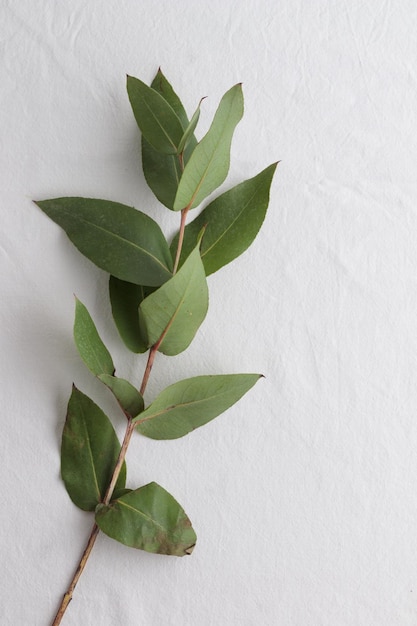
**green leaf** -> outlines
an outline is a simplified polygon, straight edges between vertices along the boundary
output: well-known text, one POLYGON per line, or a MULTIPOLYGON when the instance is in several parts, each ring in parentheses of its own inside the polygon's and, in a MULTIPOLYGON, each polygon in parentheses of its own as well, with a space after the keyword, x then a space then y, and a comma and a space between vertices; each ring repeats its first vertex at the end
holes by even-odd
POLYGON ((180 121, 183 129, 187 128, 189 122, 187 114, 183 105, 180 99, 167 79, 159 68, 157 73, 152 81, 151 88, 159 93, 173 109, 180 121))
POLYGON ((191 342, 206 315, 208 307, 208 291, 205 274, 200 255, 198 244, 178 272, 165 284, 142 301, 139 307, 139 318, 143 335, 147 337, 148 348, 160 341, 159 351, 167 355, 175 355, 186 349, 191 342))
POLYGON ((193 134, 198 122, 200 115, 200 111, 201 103, 204 98, 202 98, 185 131, 178 146, 178 153, 183 152, 193 134))
MULTIPOLYGON (((71 500, 80 508, 87 511, 93 511, 103 498, 112 476, 120 450, 120 445, 114 430, 108 418, 98 406, 87 396, 74 386, 69 402, 67 415, 62 437, 61 456, 61 474, 71 500)), ((117 481, 116 488, 121 489, 125 487, 126 469, 124 464, 122 470, 117 481)))
POLYGON ((101 268, 122 280, 142 285, 158 286, 167 280, 172 276, 172 260, 166 240, 158 224, 145 214, 128 206, 104 200, 70 197, 35 202, 52 220, 62 227, 79 251, 101 268))
MULTIPOLYGON (((269 195, 270 187, 277 163, 274 163, 254 177, 241 183, 218 197, 204 209, 196 219, 186 226, 180 261, 180 266, 190 253, 194 246, 202 227, 206 226, 201 248, 201 253, 206 275, 213 273, 243 253, 251 244, 255 238, 263 222, 269 202, 269 195)), ((171 251, 176 251, 178 243, 178 234, 171 244, 171 251)))
POLYGON ((223 183, 228 173, 230 162, 230 150, 233 133, 243 114, 243 98, 241 85, 237 84, 224 95, 217 110, 210 128, 207 133, 195 148, 185 168, 180 181, 174 204, 174 210, 180 210, 188 206, 192 208, 198 206, 202 200, 223 183))
POLYGON ((142 165, 145 178, 148 185, 158 200, 168 208, 172 210, 181 174, 181 167, 177 155, 166 155, 159 153, 142 137, 142 165))
POLYGON ((106 347, 102 341, 98 333, 95 325, 87 309, 83 303, 76 298, 76 304, 74 328, 74 337, 76 346, 83 361, 93 374, 97 376, 101 374, 114 374, 115 369, 112 358, 106 347))
POLYGON ((176 113, 166 100, 155 90, 136 78, 129 76, 127 78, 127 89, 129 98, 136 121, 143 135, 150 144, 159 152, 167 154, 176 154, 178 150, 178 146, 183 134, 183 127, 176 113))
POLYGON ((261 375, 257 374, 236 374, 232 375, 216 375, 200 376, 184 380, 174 384, 165 389, 137 419, 137 429, 142 435, 159 440, 179 438, 212 420, 234 404, 257 382, 261 375))
POLYGON ((142 301, 152 290, 149 288, 123 281, 113 276, 110 276, 109 285, 109 290, 112 312, 115 323, 121 337, 127 347, 134 353, 143 353, 148 349, 145 341, 141 334, 139 324, 139 306, 142 301))
POLYGON ((131 417, 137 416, 144 408, 142 396, 131 383, 123 379, 114 376, 115 368, 110 354, 101 339, 98 333, 94 323, 87 309, 83 303, 76 298, 76 310, 74 328, 74 336, 76 345, 82 359, 91 372, 97 376, 112 392, 116 398, 124 412, 131 417))
POLYGON ((196 536, 189 519, 180 505, 168 492, 156 483, 152 482, 117 499, 107 506, 99 505, 96 510, 96 523, 103 532, 112 538, 128 546, 154 553, 177 556, 183 556, 191 553, 196 543, 196 536))
POLYGON ((112 392, 118 401, 121 407, 126 414, 131 417, 134 417, 140 414, 144 408, 143 398, 139 392, 131 383, 124 379, 106 374, 103 374, 98 376, 98 377, 112 392))
POLYGON ((133 489, 126 488, 122 488, 124 489, 118 489, 113 492, 112 499, 111 498, 112 501, 117 499, 133 491, 131 490, 133 489))
MULTIPOLYGON (((179 159, 177 155, 167 155, 159 152, 152 147, 142 135, 142 165, 145 178, 149 186, 160 202, 170 209, 173 208, 174 201, 182 171, 179 159)), ((170 84, 159 69, 151 85, 154 90, 158 91, 173 109, 176 113, 181 122, 183 129, 187 128, 189 124, 188 118, 182 103, 170 84)), ((187 163, 197 143, 193 134, 189 139, 183 154, 183 165, 187 163)))

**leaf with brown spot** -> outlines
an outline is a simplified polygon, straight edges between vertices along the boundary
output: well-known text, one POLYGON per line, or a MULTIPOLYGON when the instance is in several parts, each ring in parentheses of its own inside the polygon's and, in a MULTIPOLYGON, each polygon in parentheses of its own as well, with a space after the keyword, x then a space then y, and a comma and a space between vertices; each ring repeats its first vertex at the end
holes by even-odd
POLYGON ((125 495, 115 500, 108 506, 100 504, 96 509, 96 523, 103 532, 112 538, 128 546, 154 553, 178 556, 183 556, 192 552, 196 541, 196 536, 189 519, 180 505, 166 490, 156 483, 152 482, 125 495))

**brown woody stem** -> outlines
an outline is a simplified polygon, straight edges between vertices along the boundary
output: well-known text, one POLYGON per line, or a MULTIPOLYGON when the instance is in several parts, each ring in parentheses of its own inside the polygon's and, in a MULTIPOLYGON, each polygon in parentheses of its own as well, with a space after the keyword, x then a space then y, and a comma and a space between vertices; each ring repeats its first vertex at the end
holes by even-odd
POLYGON ((87 544, 72 580, 72 581, 67 591, 64 596, 60 606, 52 624, 52 626, 58 626, 60 623, 68 606, 72 599, 73 592, 86 564, 93 547, 99 531, 98 525, 94 524, 88 540, 87 544))

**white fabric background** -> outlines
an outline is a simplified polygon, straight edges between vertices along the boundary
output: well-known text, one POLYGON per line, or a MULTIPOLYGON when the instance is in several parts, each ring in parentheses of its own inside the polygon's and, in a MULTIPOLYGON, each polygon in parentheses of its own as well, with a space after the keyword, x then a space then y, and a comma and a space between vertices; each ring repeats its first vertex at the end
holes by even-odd
POLYGON ((144 554, 100 536, 65 618, 64 625, 179 626, 409 626, 417 624, 417 134, 417 5, 414 1, 304 0, 177 2, 4 0, 0 8, 0 138, 2 403, 0 534, 2 551, 0 623, 7 625, 44 625, 50 623, 87 539, 92 520, 70 502, 59 476, 59 444, 71 382, 93 397, 111 416, 120 436, 125 428, 112 401, 83 365, 72 342, 73 292, 88 306, 121 374, 139 382, 145 362, 124 350, 110 317, 106 275, 81 256, 61 232, 30 200, 68 195, 108 198, 138 207, 162 223, 167 237, 174 232, 178 216, 161 207, 145 184, 140 167, 139 136, 125 91, 126 72, 149 82, 160 64, 191 114, 200 98, 207 95, 197 136, 205 133, 222 94, 236 82, 243 81, 246 113, 235 134, 226 189, 281 158, 272 190, 270 209, 263 230, 249 252, 209 279, 211 301, 208 317, 189 350, 176 358, 158 356, 146 400, 172 382, 196 374, 258 371, 267 375, 235 408, 195 433, 171 443, 135 438, 128 453, 129 487, 156 480, 175 495, 191 518, 200 538, 192 557, 181 559, 144 554))

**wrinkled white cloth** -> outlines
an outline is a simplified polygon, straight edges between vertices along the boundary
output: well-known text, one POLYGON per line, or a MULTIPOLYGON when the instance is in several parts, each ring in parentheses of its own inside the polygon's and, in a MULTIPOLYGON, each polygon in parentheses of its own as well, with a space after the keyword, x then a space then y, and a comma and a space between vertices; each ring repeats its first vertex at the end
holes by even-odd
POLYGON ((69 195, 105 198, 136 206, 160 222, 167 237, 177 229, 177 216, 160 205, 146 185, 140 167, 140 139, 125 90, 126 73, 150 82, 160 64, 191 115, 202 96, 207 96, 196 133, 201 139, 224 91, 242 80, 246 110, 233 141, 230 174, 222 190, 256 174, 269 164, 281 159, 272 189, 269 212, 260 235, 247 253, 209 279, 210 312, 189 350, 176 358, 157 357, 147 393, 148 402, 167 385, 186 377, 209 373, 261 372, 266 376, 238 405, 205 427, 177 441, 161 442, 136 438, 128 454, 128 486, 133 487, 155 480, 175 495, 191 518, 199 539, 192 556, 182 560, 134 551, 100 536, 63 623, 67 626, 83 624, 106 626, 415 626, 417 608, 417 106, 417 5, 410 1, 214 0, 210 2, 53 1, 7 0, 0 5, 0 248, 2 287, 0 310, 1 346, 1 481, 0 540, 2 550, 0 624, 41 626, 51 621, 87 540, 92 520, 70 502, 59 476, 59 445, 72 381, 106 410, 121 437, 124 427, 114 403, 83 365, 72 342, 74 292, 88 307, 122 375, 135 382, 141 378, 145 360, 124 350, 112 321, 107 292, 107 276, 79 254, 61 231, 30 200, 69 195))

